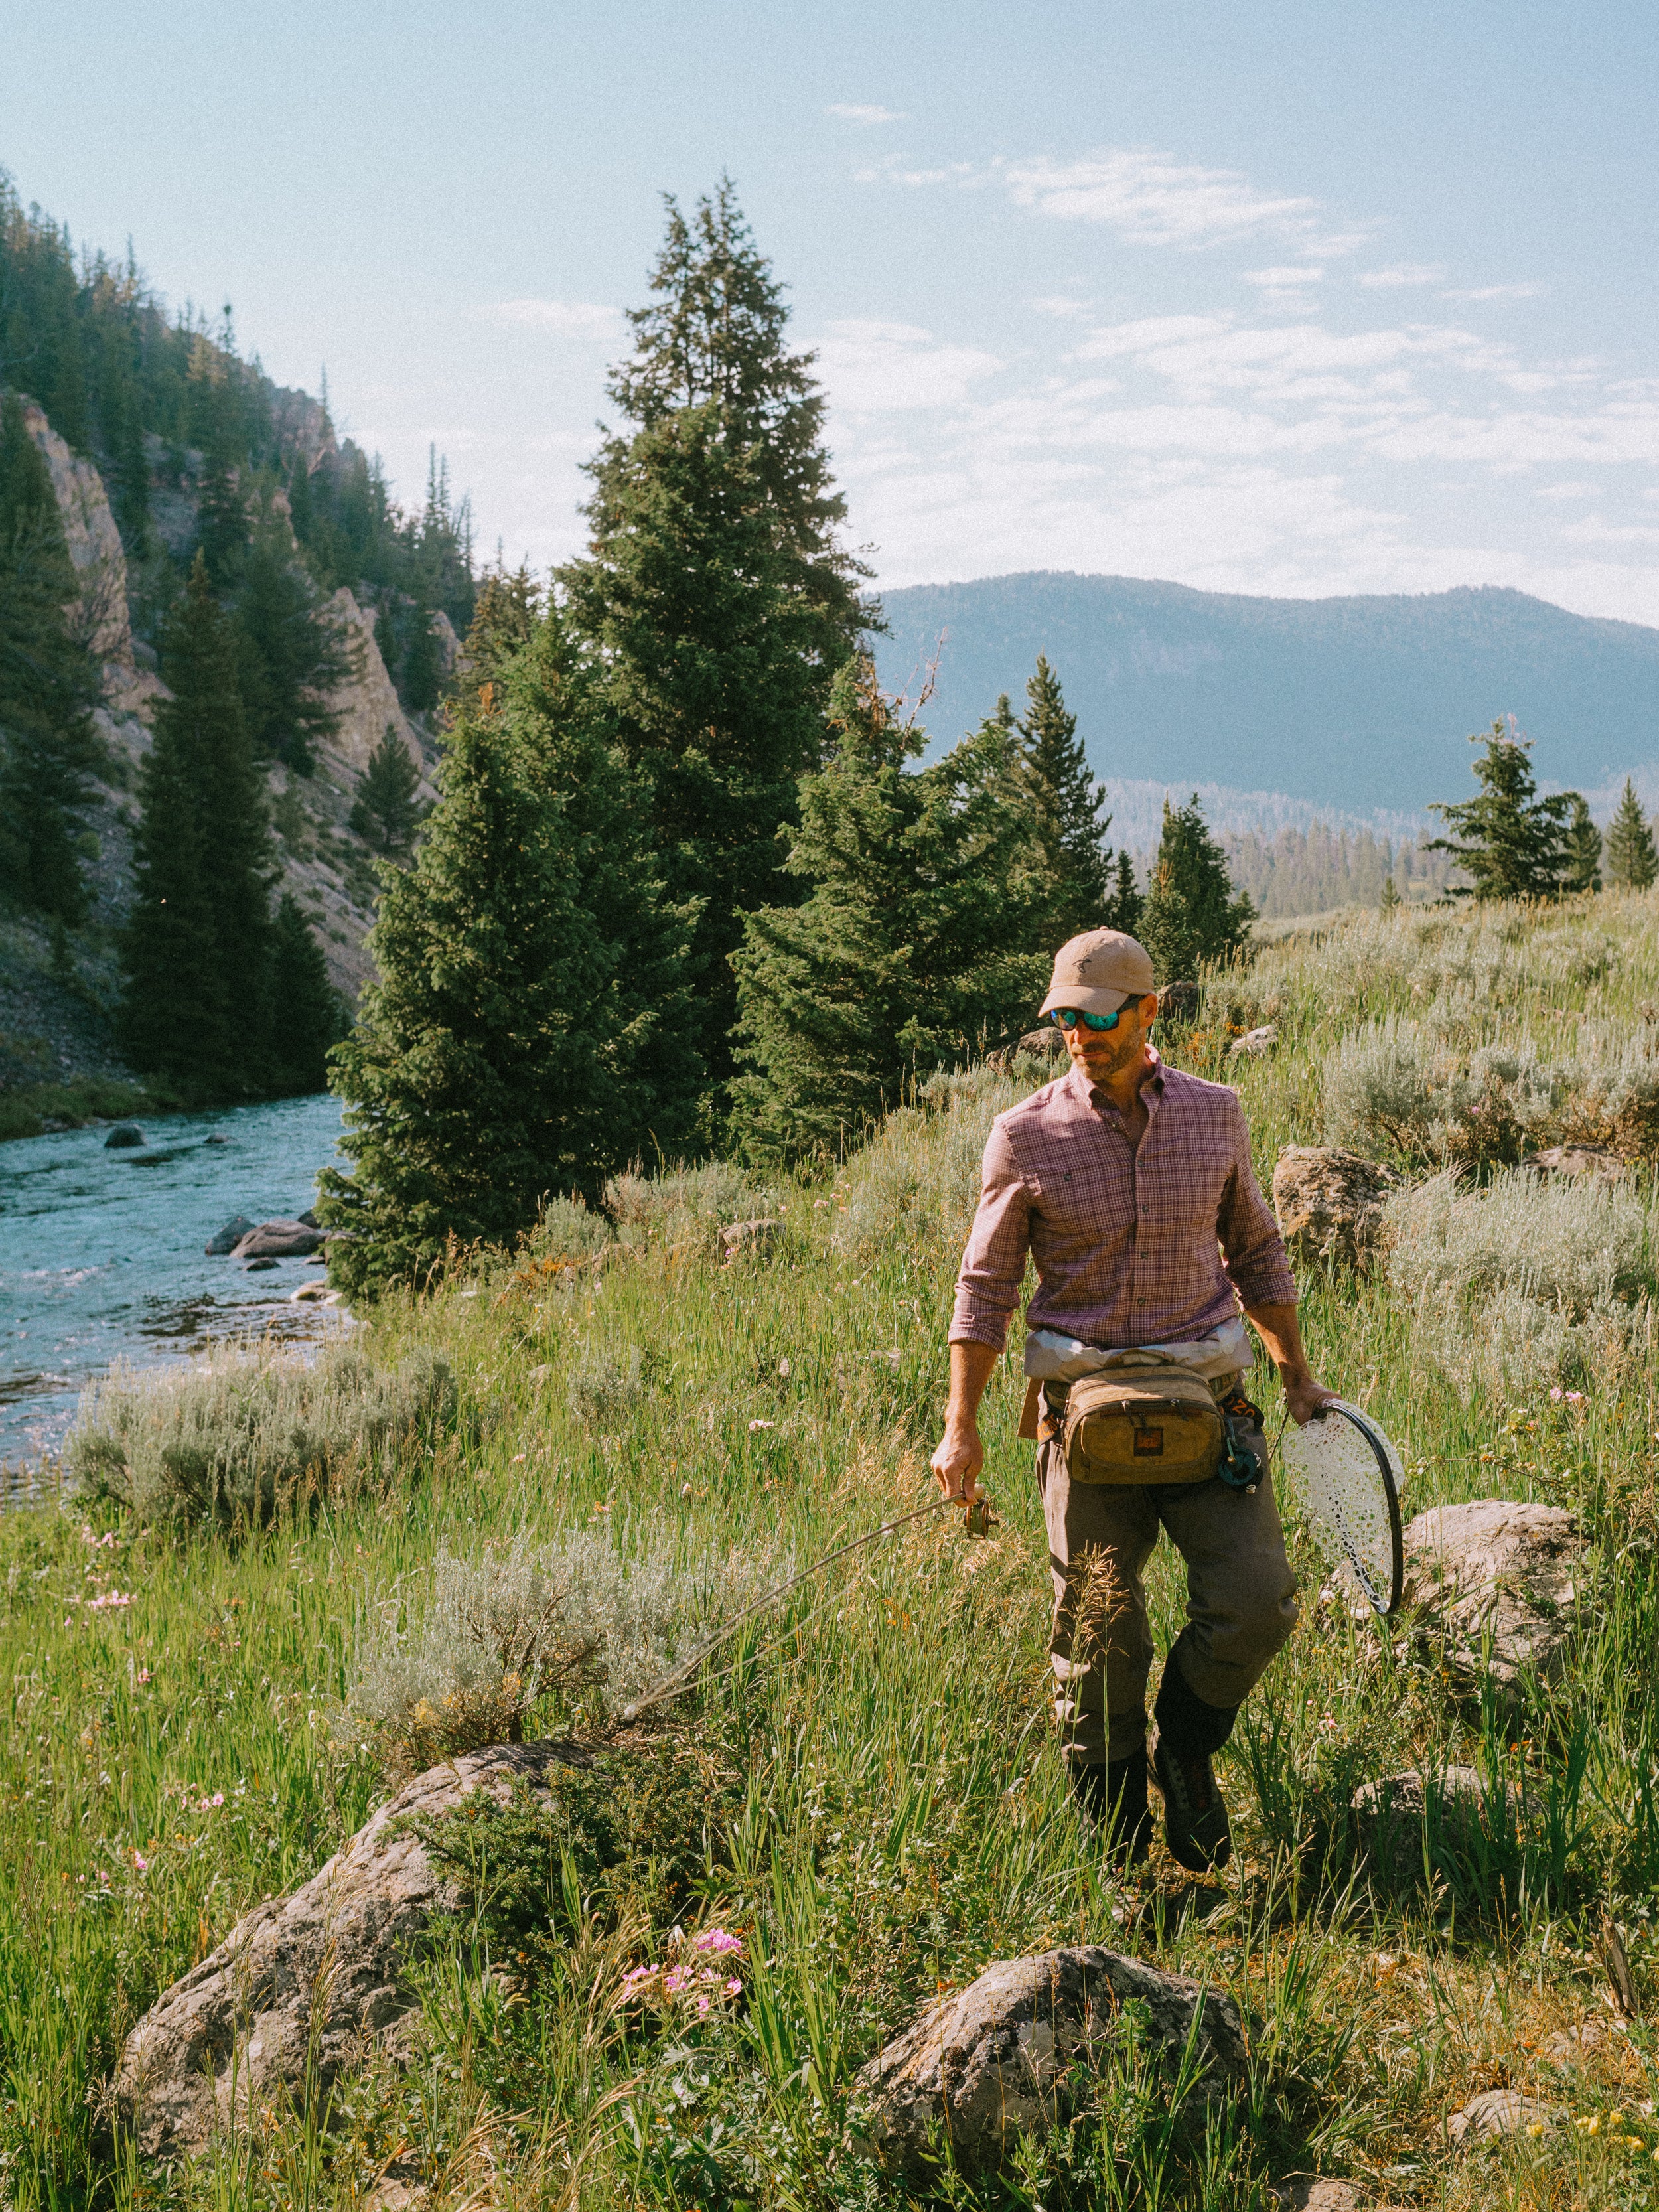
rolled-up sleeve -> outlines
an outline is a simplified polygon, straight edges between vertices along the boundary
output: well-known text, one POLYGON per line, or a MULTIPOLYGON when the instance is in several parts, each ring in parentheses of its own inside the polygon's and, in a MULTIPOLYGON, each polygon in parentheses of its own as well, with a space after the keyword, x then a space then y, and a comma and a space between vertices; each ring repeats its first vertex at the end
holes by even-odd
POLYGON ((1257 1182, 1250 1157, 1249 1136, 1242 1109, 1236 1109, 1235 1160, 1218 1210, 1218 1232, 1227 1274, 1246 1310, 1268 1305, 1295 1304, 1298 1296, 1279 1225, 1257 1182))
POLYGON ((984 1153, 981 1197, 960 1267, 949 1340, 981 1342, 1000 1352, 1005 1347, 1009 1320, 1016 1307, 1025 1272, 1030 1229, 1030 1194, 1006 1133, 995 1124, 984 1153))

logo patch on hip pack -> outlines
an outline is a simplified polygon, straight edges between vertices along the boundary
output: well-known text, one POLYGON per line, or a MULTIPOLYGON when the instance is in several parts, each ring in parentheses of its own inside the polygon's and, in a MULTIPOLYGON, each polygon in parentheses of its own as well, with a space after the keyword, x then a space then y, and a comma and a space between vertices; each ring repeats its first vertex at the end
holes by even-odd
POLYGON ((1133 1432, 1133 1452, 1135 1456, 1162 1456, 1164 1449, 1164 1431, 1161 1426, 1138 1426, 1133 1432))

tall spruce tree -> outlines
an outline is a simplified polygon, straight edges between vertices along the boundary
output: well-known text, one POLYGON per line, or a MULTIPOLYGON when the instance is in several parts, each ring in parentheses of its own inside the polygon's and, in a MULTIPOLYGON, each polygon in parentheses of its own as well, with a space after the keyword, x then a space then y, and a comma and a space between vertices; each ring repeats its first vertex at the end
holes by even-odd
POLYGON ((1248 896, 1235 893, 1225 854, 1209 830, 1195 792, 1188 805, 1176 809, 1165 799, 1159 848, 1139 919, 1138 935, 1151 956, 1159 986, 1195 977, 1200 962, 1220 960, 1245 943, 1255 911, 1248 896))
POLYGON ((746 228, 728 179, 688 218, 670 199, 667 238, 650 281, 654 303, 633 313, 635 353, 614 371, 607 389, 634 430, 608 438, 591 465, 590 554, 562 574, 572 618, 603 659, 610 711, 619 742, 647 775, 652 816, 671 896, 701 909, 691 955, 696 986, 703 1000, 711 1077, 727 1074, 736 988, 728 958, 742 938, 742 914, 787 896, 777 872, 779 829, 794 818, 796 780, 816 763, 832 677, 874 615, 859 591, 867 571, 838 541, 844 513, 823 443, 824 399, 811 374, 812 356, 788 350, 783 293, 746 228))
POLYGON ((764 908, 744 917, 744 942, 735 956, 742 1073, 732 1087, 744 1146, 757 1158, 840 1152, 899 1096, 906 1082, 1023 1027, 1040 998, 1051 955, 1043 889, 1026 863, 1036 824, 1017 773, 1019 749, 1012 726, 992 721, 920 774, 908 765, 923 750, 921 732, 896 718, 866 656, 839 675, 832 702, 830 750, 821 769, 805 781, 786 872, 807 890, 802 904, 764 908))
POLYGON ((1566 889, 1579 893, 1598 891, 1601 887, 1602 835, 1594 822, 1587 802, 1581 794, 1572 793, 1572 812, 1564 841, 1566 889))
POLYGON ((1605 852, 1607 880, 1612 886, 1638 890, 1650 889, 1659 878, 1659 848, 1656 847, 1654 830, 1645 816, 1632 781, 1627 776, 1616 811, 1607 832, 1605 852))
POLYGON ((252 758, 237 687, 236 650, 231 623, 216 603, 204 561, 199 553, 164 642, 162 672, 172 695, 157 709, 152 748, 141 769, 135 903, 123 943, 124 987, 118 1024, 125 1048, 136 1068, 161 1077, 185 1098, 216 1101, 264 1095, 270 1079, 270 885, 275 873, 263 784, 252 758))
POLYGON ((273 926, 270 1002, 271 1086, 280 1096, 311 1095, 327 1088, 327 1052, 345 1030, 341 1000, 329 979, 325 958, 312 926, 291 893, 282 894, 273 926))
POLYGON ((636 778, 605 736, 588 678, 555 609, 477 702, 455 706, 439 775, 441 796, 413 867, 387 877, 371 940, 380 975, 365 990, 356 1028, 332 1057, 332 1085, 349 1103, 343 1150, 355 1169, 321 1178, 323 1218, 355 1233, 331 1255, 335 1274, 358 1295, 422 1279, 442 1263, 451 1240, 512 1244, 549 1195, 575 1194, 597 1203, 609 1175, 634 1158, 673 1153, 691 1140, 702 1079, 696 1012, 684 980, 690 916, 663 902, 636 778))
POLYGON ((99 696, 97 672, 67 612, 77 589, 47 465, 28 433, 21 401, 12 395, 0 404, 0 884, 16 903, 71 927, 84 917, 87 899, 74 842, 103 755, 89 714, 99 696))
POLYGON ((1480 794, 1471 801, 1431 805, 1455 835, 1427 841, 1424 849, 1447 852, 1473 878, 1472 885, 1454 888, 1454 895, 1487 898, 1547 898, 1559 896, 1568 876, 1567 834, 1579 793, 1565 793, 1539 799, 1529 760, 1531 741, 1521 736, 1510 717, 1495 721, 1490 732, 1472 734, 1469 743, 1484 746, 1484 756, 1473 764, 1480 794))
POLYGON ((340 717, 329 701, 351 669, 345 633, 320 603, 316 588, 276 531, 266 531, 255 541, 244 562, 235 605, 240 690, 250 740, 260 758, 278 760, 302 776, 314 773, 316 744, 337 729, 340 717))
POLYGON ((1045 657, 1040 654, 1027 685, 1027 710, 1017 726, 1022 740, 1020 771, 1036 819, 1037 866, 1049 900, 1049 931, 1056 944, 1086 930, 1106 926, 1106 911, 1111 898, 1111 860, 1103 841, 1111 821, 1087 763, 1085 747, 1076 735, 1076 717, 1066 711, 1060 680, 1045 657))
POLYGON ((510 573, 499 564, 495 569, 486 572, 478 585, 473 617, 459 655, 456 672, 457 696, 476 702, 484 684, 499 680, 507 664, 528 643, 537 627, 542 605, 542 595, 526 564, 510 573))

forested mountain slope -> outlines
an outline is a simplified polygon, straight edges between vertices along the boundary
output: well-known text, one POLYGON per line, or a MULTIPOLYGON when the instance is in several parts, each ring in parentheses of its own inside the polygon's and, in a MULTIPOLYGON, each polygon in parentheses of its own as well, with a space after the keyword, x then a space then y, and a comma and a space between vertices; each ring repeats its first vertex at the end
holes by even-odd
POLYGON ((936 690, 924 719, 946 741, 976 721, 1000 691, 1018 696, 1040 652, 1060 671, 1097 775, 1283 793, 1347 813, 1380 808, 1409 811, 1468 790, 1468 734, 1511 712, 1534 740, 1540 780, 1593 790, 1659 758, 1659 629, 1580 617, 1507 588, 1461 589, 1432 594, 1292 600, 1222 594, 1131 578, 1040 572, 890 591, 884 599, 890 634, 878 649, 884 681, 902 686, 939 653, 936 690))

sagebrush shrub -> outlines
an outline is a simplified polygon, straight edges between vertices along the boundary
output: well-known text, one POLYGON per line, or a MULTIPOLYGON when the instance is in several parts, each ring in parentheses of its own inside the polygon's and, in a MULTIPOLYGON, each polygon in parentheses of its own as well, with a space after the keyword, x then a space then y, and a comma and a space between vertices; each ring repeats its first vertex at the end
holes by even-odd
POLYGON ((1654 1283, 1652 1230, 1646 1210, 1629 1192, 1586 1177, 1540 1180, 1523 1170, 1499 1173, 1483 1188, 1448 1170, 1389 1200, 1382 1209, 1389 1278, 1412 1301, 1418 1339, 1449 1370, 1466 1380, 1553 1382, 1606 1371, 1651 1334, 1654 1283))
POLYGON ((829 1201, 836 1216, 830 1238, 836 1249, 850 1255, 872 1255, 885 1249, 911 1249, 937 1237, 960 1246, 977 1205, 983 1149, 994 1119, 1056 1072, 1031 1059, 1024 1058, 1008 1070, 984 1062, 963 1072, 938 1072, 918 1091, 916 1105, 890 1114, 871 1141, 848 1161, 829 1201))
POLYGON ((602 1434, 612 1433, 623 1425, 644 1396, 653 1376, 639 1345, 585 1346, 566 1378, 566 1396, 570 1411, 585 1426, 602 1434))
POLYGON ((727 1161, 710 1161, 696 1167, 672 1166, 653 1176, 636 1170, 613 1178, 605 1190, 605 1202, 623 1244, 682 1245, 718 1253, 720 1227, 734 1220, 780 1214, 787 1200, 787 1191, 775 1183, 756 1182, 727 1161))
POLYGON ((357 1657, 342 1715, 347 1729, 372 1748, 394 1779, 493 1743, 522 1741, 526 1718, 536 1708, 548 1728, 617 1711, 653 1686, 720 1623, 766 1587, 768 1563, 745 1555, 707 1553, 683 1561, 667 1535, 653 1533, 629 1556, 609 1534, 583 1528, 537 1547, 522 1544, 470 1561, 441 1552, 422 1586, 403 1593, 410 1618, 404 1626, 385 1626, 357 1657))
POLYGON ((65 1471, 94 1498, 111 1498, 157 1524, 262 1525, 293 1498, 328 1494, 349 1468, 360 1473, 451 1419, 458 1397, 448 1360, 428 1349, 413 1349, 395 1368, 378 1368, 364 1351, 350 1342, 327 1346, 312 1360, 264 1346, 223 1350, 178 1372, 137 1372, 119 1368, 84 1393, 65 1448, 65 1471))
POLYGON ((531 1258, 561 1259, 585 1259, 605 1249, 613 1240, 612 1228, 603 1214, 592 1211, 578 1199, 558 1197, 545 1200, 537 1224, 526 1241, 525 1250, 531 1258))
POLYGON ((1325 1058, 1322 1072, 1327 1143, 1369 1155, 1389 1148, 1413 1157, 1427 1150, 1431 1142, 1436 1114, 1430 1081, 1414 1030, 1391 1016, 1343 1037, 1325 1058))

